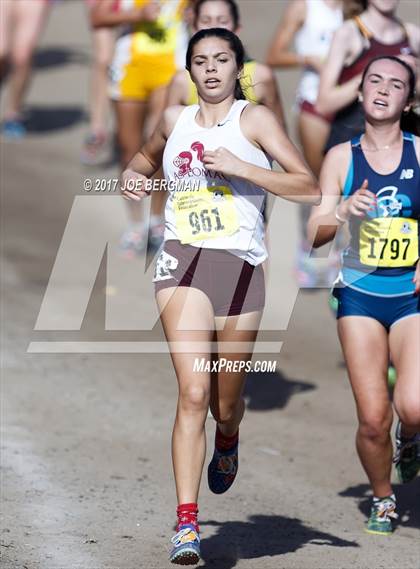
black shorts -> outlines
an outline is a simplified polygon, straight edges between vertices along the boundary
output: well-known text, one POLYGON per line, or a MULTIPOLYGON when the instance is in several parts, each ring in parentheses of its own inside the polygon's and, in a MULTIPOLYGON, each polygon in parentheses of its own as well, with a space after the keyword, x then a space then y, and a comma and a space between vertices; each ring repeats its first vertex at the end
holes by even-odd
POLYGON ((265 301, 265 288, 264 273, 262 265, 255 266, 224 250, 201 248, 185 245, 175 240, 169 240, 164 243, 164 247, 157 260, 154 280, 156 293, 166 288, 181 286, 199 289, 208 297, 213 307, 215 316, 231 316, 263 310, 265 301))

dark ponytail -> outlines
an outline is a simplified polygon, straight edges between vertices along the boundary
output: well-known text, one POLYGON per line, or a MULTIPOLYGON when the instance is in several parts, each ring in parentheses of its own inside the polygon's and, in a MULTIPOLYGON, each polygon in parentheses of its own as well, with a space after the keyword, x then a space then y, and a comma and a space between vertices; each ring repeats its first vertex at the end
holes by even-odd
POLYGON ((242 87, 240 81, 240 79, 237 79, 235 84, 234 97, 235 99, 240 100, 245 100, 246 98, 243 92, 242 87))
MULTIPOLYGON (((188 46, 186 56, 186 69, 191 73, 191 64, 193 51, 196 44, 205 38, 214 37, 221 39, 227 42, 230 48, 234 53, 238 71, 243 69, 245 57, 245 51, 242 42, 235 33, 223 28, 207 28, 199 31, 191 37, 188 46)), ((235 88, 234 95, 236 99, 245 99, 239 79, 237 78, 235 88)))
POLYGON ((344 19, 350 19, 358 16, 367 9, 368 5, 368 0, 345 0, 343 8, 344 19))

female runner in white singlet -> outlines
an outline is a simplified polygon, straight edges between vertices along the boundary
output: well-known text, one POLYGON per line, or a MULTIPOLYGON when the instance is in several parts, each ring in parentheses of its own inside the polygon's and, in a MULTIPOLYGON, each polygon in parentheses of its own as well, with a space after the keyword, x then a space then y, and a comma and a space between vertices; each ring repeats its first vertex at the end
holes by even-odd
MULTIPOLYGON (((299 139, 306 160, 314 174, 318 178, 324 156, 324 148, 328 137, 333 116, 327 113, 321 114, 315 108, 318 92, 321 71, 327 56, 334 33, 343 24, 343 6, 341 0, 292 0, 287 5, 281 22, 268 50, 267 63, 276 68, 287 69, 300 66, 302 72, 296 94, 297 114, 296 120, 299 139), (293 40, 294 51, 289 47, 293 40)), ((295 275, 298 286, 305 288, 311 288, 319 285, 319 280, 327 280, 330 284, 337 273, 337 255, 332 255, 324 275, 320 273, 317 259, 310 256, 310 245, 306 239, 306 226, 310 213, 310 207, 300 206, 300 240, 297 252, 295 275)))
POLYGON ((209 406, 217 423, 215 449, 208 470, 208 481, 211 491, 220 494, 229 489, 236 475, 238 462, 238 430, 244 411, 242 391, 264 305, 264 275, 262 264, 267 256, 264 240, 263 210, 266 192, 298 202, 318 203, 320 193, 312 174, 271 111, 243 100, 239 82, 244 60, 244 48, 236 35, 226 29, 212 28, 199 31, 189 42, 186 65, 198 90, 199 104, 186 107, 169 107, 151 138, 129 164, 123 175, 122 195, 127 199, 139 200, 147 195, 147 181, 162 163, 167 183, 171 185, 165 209, 165 243, 156 265, 155 278, 156 296, 178 381, 179 393, 172 443, 173 462, 178 501, 177 533, 172 539, 171 562, 192 565, 200 560, 200 546, 197 499, 206 450, 205 424, 209 406), (272 172, 270 156, 280 163, 285 172, 272 172), (197 184, 193 191, 183 191, 187 182, 197 184))

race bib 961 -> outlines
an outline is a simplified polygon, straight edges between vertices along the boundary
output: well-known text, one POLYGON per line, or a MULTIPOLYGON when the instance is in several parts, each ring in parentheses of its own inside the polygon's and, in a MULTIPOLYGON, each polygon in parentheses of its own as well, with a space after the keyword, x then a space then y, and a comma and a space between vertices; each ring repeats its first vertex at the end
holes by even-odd
POLYGON ((233 196, 230 188, 223 186, 202 187, 197 191, 176 192, 174 196, 174 210, 178 237, 183 245, 197 241, 227 236, 236 232, 239 228, 238 218, 233 196))

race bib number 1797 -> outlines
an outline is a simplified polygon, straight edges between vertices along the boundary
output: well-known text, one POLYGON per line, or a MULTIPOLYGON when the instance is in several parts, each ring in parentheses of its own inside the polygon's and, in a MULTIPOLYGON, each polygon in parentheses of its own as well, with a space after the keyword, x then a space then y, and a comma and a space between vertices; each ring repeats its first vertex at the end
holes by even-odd
POLYGON ((417 260, 419 255, 418 228, 418 221, 410 218, 394 217, 385 217, 363 222, 360 227, 359 241, 360 261, 365 265, 377 267, 398 267, 413 266, 417 260))

